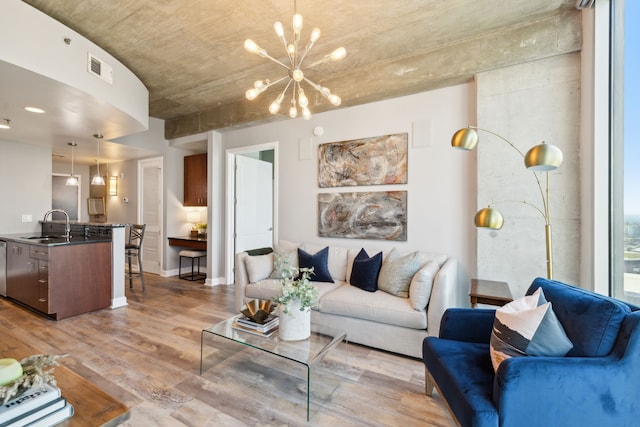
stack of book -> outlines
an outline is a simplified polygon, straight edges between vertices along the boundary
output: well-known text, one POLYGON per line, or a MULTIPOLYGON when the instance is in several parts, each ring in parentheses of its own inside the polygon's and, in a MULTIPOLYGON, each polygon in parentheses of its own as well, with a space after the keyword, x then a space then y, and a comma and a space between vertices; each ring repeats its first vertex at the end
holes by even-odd
POLYGON ((8 427, 33 426, 42 427, 55 425, 71 417, 74 412, 73 406, 62 397, 60 389, 46 384, 41 386, 35 387, 29 389, 20 395, 0 406, 0 427, 8 427))
POLYGON ((235 329, 240 330, 254 334, 268 337, 274 334, 278 329, 279 321, 278 317, 270 314, 267 318, 264 323, 258 323, 243 315, 238 316, 231 326, 235 329))

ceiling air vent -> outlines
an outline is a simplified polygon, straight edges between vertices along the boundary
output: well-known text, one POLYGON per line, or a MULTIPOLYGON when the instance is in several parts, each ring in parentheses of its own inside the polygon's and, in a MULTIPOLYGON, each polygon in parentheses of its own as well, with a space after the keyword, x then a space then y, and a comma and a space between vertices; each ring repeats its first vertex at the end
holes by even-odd
POLYGON ((595 3, 595 0, 576 0, 576 8, 581 10, 593 7, 595 3))
POLYGON ((113 84, 113 68, 109 65, 105 63, 90 53, 88 53, 88 72, 100 78, 110 84, 113 84))

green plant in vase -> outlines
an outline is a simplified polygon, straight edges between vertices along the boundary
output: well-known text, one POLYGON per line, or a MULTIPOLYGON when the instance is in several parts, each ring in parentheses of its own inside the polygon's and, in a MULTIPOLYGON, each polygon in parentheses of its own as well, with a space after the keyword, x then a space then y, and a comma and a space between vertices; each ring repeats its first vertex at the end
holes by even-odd
POLYGON ((288 260, 280 258, 277 254, 273 265, 277 271, 281 271, 281 279, 282 293, 279 297, 274 297, 273 300, 284 307, 283 313, 291 315, 290 310, 293 301, 300 300, 299 311, 305 311, 311 307, 318 299, 318 289, 311 284, 310 276, 315 273, 313 268, 301 268, 288 265, 288 260))

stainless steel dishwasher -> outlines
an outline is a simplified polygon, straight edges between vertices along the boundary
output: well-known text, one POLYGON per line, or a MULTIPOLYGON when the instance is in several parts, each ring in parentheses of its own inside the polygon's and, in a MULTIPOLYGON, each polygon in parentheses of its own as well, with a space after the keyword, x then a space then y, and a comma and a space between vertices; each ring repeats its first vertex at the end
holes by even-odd
POLYGON ((0 295, 6 297, 6 284, 7 256, 6 252, 7 244, 5 241, 0 241, 0 295))

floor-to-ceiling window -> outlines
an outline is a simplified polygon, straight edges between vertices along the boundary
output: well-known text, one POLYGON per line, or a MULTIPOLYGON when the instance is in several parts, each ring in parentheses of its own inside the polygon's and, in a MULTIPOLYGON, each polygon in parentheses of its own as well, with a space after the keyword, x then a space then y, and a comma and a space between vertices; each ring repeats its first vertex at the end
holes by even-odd
POLYGON ((611 231, 612 241, 611 250, 612 296, 640 304, 640 77, 640 5, 640 1, 634 0, 629 1, 617 0, 611 2, 611 143, 611 182, 612 186, 611 213, 611 231))

